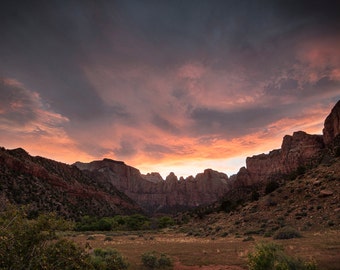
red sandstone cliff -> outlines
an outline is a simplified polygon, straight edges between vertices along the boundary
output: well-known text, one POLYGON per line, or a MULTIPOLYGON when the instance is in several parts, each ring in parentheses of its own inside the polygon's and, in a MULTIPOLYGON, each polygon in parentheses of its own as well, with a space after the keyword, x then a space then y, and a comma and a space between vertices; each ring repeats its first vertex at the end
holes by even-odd
POLYGON ((311 135, 302 131, 294 132, 292 136, 288 135, 284 136, 282 144, 280 149, 273 150, 267 154, 261 154, 246 158, 246 167, 241 168, 237 175, 232 177, 233 181, 233 186, 250 186, 256 184, 263 183, 281 176, 290 174, 302 167, 309 167, 319 162, 325 148, 326 147, 331 144, 338 144, 334 141, 340 135, 340 102, 339 100, 326 119, 324 124, 323 135, 311 135))
POLYGON ((339 100, 332 110, 331 112, 327 117, 324 124, 323 135, 324 142, 327 146, 328 145, 333 142, 336 137, 340 134, 340 100, 339 100))
POLYGON ((121 191, 134 200, 145 209, 150 212, 173 212, 191 208, 202 205, 207 205, 213 203, 225 194, 229 189, 227 175, 208 169, 194 177, 189 177, 185 179, 181 178, 180 181, 172 172, 164 181, 158 173, 154 173, 146 175, 142 175, 138 170, 121 162, 107 159, 100 161, 95 161, 88 163, 82 163, 78 162, 74 164, 82 170, 87 170, 93 173, 102 173, 98 180, 104 183, 109 183, 115 186, 121 191))

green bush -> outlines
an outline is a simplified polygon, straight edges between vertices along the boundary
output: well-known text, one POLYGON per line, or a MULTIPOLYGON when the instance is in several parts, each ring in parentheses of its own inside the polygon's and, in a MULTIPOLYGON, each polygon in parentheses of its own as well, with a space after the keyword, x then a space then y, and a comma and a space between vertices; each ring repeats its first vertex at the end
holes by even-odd
POLYGON ((248 254, 248 262, 249 270, 316 270, 317 268, 315 263, 311 262, 305 262, 298 258, 291 257, 285 254, 282 246, 272 243, 263 243, 255 245, 255 252, 248 254))
POLYGON ((161 254, 159 259, 158 260, 159 267, 170 267, 172 266, 172 262, 170 258, 165 254, 161 254))
POLYGON ((158 227, 161 228, 165 228, 171 226, 172 226, 176 223, 175 222, 172 217, 167 216, 163 216, 158 219, 158 227))
POLYGON ((92 263, 90 260, 89 255, 84 252, 80 247, 76 246, 73 242, 68 240, 63 239, 51 244, 50 244, 43 250, 41 254, 34 259, 29 269, 35 269, 54 270, 61 269, 59 270, 88 269, 93 269, 92 263))
POLYGON ((57 240, 56 230, 66 230, 72 228, 72 224, 59 218, 53 214, 43 214, 34 219, 28 219, 25 209, 9 208, 0 214, 0 269, 44 269, 48 270, 71 269, 94 269, 89 261, 89 256, 81 249, 71 242, 66 240, 57 240))
POLYGON ((144 266, 149 269, 167 269, 172 268, 172 262, 170 258, 165 254, 161 254, 158 257, 155 251, 150 251, 152 252, 147 252, 143 254, 142 255, 142 260, 143 266, 144 266))
POLYGON ((149 218, 139 214, 128 216, 122 216, 118 215, 114 217, 104 217, 99 219, 95 217, 85 216, 76 224, 76 230, 81 231, 105 231, 116 230, 114 231, 121 230, 131 230, 129 231, 148 229, 150 228, 150 222, 149 218))
POLYGON ((111 230, 113 226, 113 222, 111 218, 108 218, 106 217, 99 219, 95 217, 85 216, 76 224, 76 230, 81 231, 109 231, 111 230))
POLYGON ((129 264, 126 260, 117 250, 113 249, 102 249, 98 248, 100 249, 95 249, 91 259, 93 265, 95 270, 123 270, 128 269, 129 264))
POLYGON ((126 223, 126 229, 129 230, 138 230, 149 229, 150 227, 150 222, 148 217, 138 214, 136 214, 134 215, 124 217, 126 218, 125 225, 126 223))
POLYGON ((274 236, 272 237, 275 239, 284 239, 299 238, 301 237, 301 233, 295 229, 289 226, 288 226, 281 228, 275 232, 274 236))
POLYGON ((158 261, 157 254, 156 256, 155 252, 147 252, 143 254, 142 255, 142 262, 144 266, 148 268, 153 269, 157 268, 159 266, 158 261))

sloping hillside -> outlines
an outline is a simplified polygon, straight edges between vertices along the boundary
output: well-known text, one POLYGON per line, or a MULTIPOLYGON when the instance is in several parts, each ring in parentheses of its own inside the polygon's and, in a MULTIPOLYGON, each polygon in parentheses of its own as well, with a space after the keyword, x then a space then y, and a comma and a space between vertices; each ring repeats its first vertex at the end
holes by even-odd
POLYGON ((82 172, 74 166, 68 165, 41 157, 32 157, 27 152, 22 149, 8 150, 0 147, 0 198, 2 205, 6 202, 22 205, 29 205, 32 212, 41 211, 54 211, 68 218, 76 218, 84 215, 105 216, 117 214, 128 214, 141 212, 140 207, 124 194, 120 192, 112 185, 103 187, 91 174, 82 172))
MULTIPOLYGON (((340 229, 340 156, 332 158, 328 158, 315 168, 302 172, 295 178, 287 179, 280 185, 271 187, 269 184, 258 191, 258 199, 255 195, 252 202, 250 196, 248 201, 241 201, 229 208, 225 206, 231 206, 231 199, 229 204, 216 204, 210 208, 206 208, 186 214, 194 217, 189 223, 184 226, 185 230, 198 236, 221 236, 229 234, 244 235, 249 235, 256 234, 270 236, 282 227, 290 226, 300 231, 321 231, 329 229, 340 229)), ((179 215, 178 218, 182 219, 186 219, 185 215, 179 215)))

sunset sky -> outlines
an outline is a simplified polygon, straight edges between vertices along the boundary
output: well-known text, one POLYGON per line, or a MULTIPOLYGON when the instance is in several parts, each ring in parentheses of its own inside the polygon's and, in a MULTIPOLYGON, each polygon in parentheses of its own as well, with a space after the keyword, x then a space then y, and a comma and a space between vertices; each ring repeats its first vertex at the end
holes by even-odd
POLYGON ((76 161, 87 162, 105 157, 123 161, 144 173, 158 171, 164 177, 173 172, 179 176, 195 175, 208 167, 231 175, 245 164, 245 157, 280 148, 283 135, 300 130, 321 135, 324 119, 340 97, 340 15, 339 1, 251 1, 177 0, 74 1, 51 1, 1 1, 0 8, 0 146, 11 149, 21 147, 33 155, 40 155, 70 164, 76 161))

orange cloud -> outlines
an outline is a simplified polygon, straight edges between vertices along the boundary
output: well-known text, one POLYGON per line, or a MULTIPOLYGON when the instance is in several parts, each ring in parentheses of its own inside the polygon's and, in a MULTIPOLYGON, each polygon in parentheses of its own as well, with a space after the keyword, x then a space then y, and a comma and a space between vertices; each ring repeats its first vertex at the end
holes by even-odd
POLYGON ((314 83, 323 77, 326 76, 333 80, 339 80, 340 78, 339 72, 340 68, 340 38, 337 36, 323 36, 316 39, 302 41, 299 45, 297 51, 297 57, 300 63, 296 66, 299 71, 298 76, 305 79, 306 81, 314 83))
MULTIPOLYGON (((180 137, 165 135, 152 137, 153 143, 165 145, 170 149, 180 149, 180 150, 163 154, 163 156, 151 156, 143 152, 131 158, 126 160, 126 162, 140 169, 145 173, 155 170, 160 171, 164 177, 172 170, 178 175, 182 175, 186 176, 197 173, 207 168, 211 168, 225 172, 232 173, 236 173, 240 167, 244 165, 246 157, 276 149, 281 147, 282 139, 284 135, 291 134, 295 131, 302 130, 312 134, 322 134, 323 122, 329 111, 332 103, 327 108, 321 106, 305 110, 299 115, 293 118, 284 118, 269 124, 264 130, 229 140, 217 137, 213 138, 206 138, 180 137)), ((144 142, 148 139, 144 137, 144 142)))

